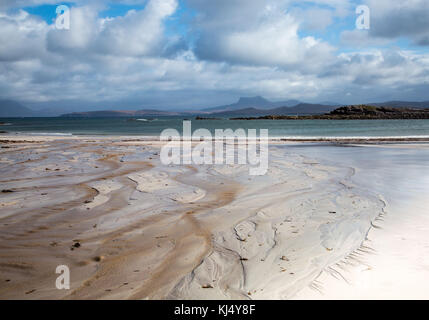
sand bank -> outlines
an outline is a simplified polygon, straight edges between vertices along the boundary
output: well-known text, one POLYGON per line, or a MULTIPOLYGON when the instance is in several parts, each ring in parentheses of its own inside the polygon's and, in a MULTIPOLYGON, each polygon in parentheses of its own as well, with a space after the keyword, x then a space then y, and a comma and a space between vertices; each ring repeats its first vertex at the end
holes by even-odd
POLYGON ((306 292, 321 292, 328 280, 321 279, 321 275, 343 278, 342 265, 363 265, 359 255, 367 255, 375 249, 365 242, 385 218, 389 204, 381 193, 364 187, 355 181, 356 171, 355 166, 334 164, 273 144, 270 148, 270 163, 267 175, 258 177, 249 176, 247 167, 236 165, 212 166, 164 166, 159 161, 160 142, 117 137, 14 137, 12 142, 1 143, 0 164, 2 191, 0 201, 0 298, 51 299, 290 299, 306 292), (71 290, 55 289, 55 267, 66 264, 71 270, 71 290))

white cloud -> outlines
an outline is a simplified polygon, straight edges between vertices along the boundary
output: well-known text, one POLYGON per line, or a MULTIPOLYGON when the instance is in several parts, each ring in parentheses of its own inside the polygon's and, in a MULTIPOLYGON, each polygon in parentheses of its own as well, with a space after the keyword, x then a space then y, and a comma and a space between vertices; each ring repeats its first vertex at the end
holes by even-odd
POLYGON ((237 17, 233 16, 230 21, 228 17, 221 17, 219 12, 208 12, 204 15, 205 21, 198 23, 202 30, 200 38, 197 43, 196 52, 200 58, 216 61, 267 66, 275 66, 293 69, 313 70, 328 62, 331 58, 334 48, 328 44, 312 37, 300 38, 298 34, 299 22, 291 15, 273 3, 267 5, 263 7, 252 2, 246 10, 244 15, 240 15, 244 21, 237 25, 237 17), (216 21, 222 21, 223 25, 218 25, 216 21))
POLYGON ((164 37, 163 20, 174 13, 178 4, 176 0, 151 0, 143 11, 130 11, 126 16, 117 18, 112 20, 108 19, 104 20, 102 24, 102 30, 96 44, 97 47, 101 53, 124 55, 148 55, 160 50, 164 37))
POLYGON ((40 19, 30 15, 26 12, 21 10, 17 14, 9 15, 0 13, 0 61, 3 60, 15 61, 19 60, 28 59, 34 56, 39 56, 44 51, 45 39, 45 35, 48 28, 47 24, 40 19))
POLYGON ((74 54, 78 51, 87 51, 96 39, 97 33, 99 28, 97 19, 98 13, 96 9, 97 8, 89 7, 78 7, 70 9, 70 30, 58 30, 55 28, 51 28, 47 35, 47 46, 48 50, 53 52, 58 51, 67 54, 74 54))
MULTIPOLYGON (((401 93, 423 98, 428 94, 421 86, 429 84, 429 54, 412 52, 402 49, 369 50, 338 54, 335 48, 326 41, 309 36, 299 36, 302 28, 312 29, 310 24, 305 25, 303 20, 313 17, 313 28, 327 27, 337 16, 351 9, 349 1, 313 0, 318 6, 307 9, 288 10, 288 5, 298 1, 286 0, 220 0, 212 1, 186 0, 187 4, 197 12, 190 26, 192 39, 197 38, 195 46, 182 46, 177 36, 166 36, 165 23, 177 10, 178 0, 150 0, 143 10, 129 12, 124 16, 103 19, 99 17, 100 3, 82 5, 71 10, 71 31, 58 30, 40 19, 23 11, 0 13, 0 96, 31 102, 45 102, 84 101, 86 106, 120 107, 139 106, 191 107, 212 106, 241 95, 262 95, 272 99, 285 99, 351 101, 370 101, 381 96, 387 99, 401 93)), ((380 36, 359 30, 342 33, 342 40, 353 47, 360 43, 360 50, 371 44, 375 49, 380 43, 380 36)), ((375 15, 388 5, 387 1, 379 0, 375 15)), ((425 30, 412 33, 412 39, 420 39, 425 30)), ((414 0, 407 8, 420 1, 414 0)))
POLYGON ((380 38, 397 39, 401 37, 408 37, 417 44, 424 45, 429 45, 429 18, 429 1, 425 0, 398 0, 394 1, 384 0, 366 0, 366 3, 369 7, 371 11, 371 24, 370 35, 374 37, 380 38))
POLYGON ((163 43, 168 40, 164 39, 163 20, 174 13, 177 7, 177 0, 150 0, 144 9, 139 11, 131 10, 124 17, 119 17, 102 19, 98 18, 99 7, 90 6, 76 7, 71 8, 70 16, 71 18, 70 30, 63 30, 51 29, 48 35, 48 49, 51 51, 60 51, 65 54, 75 54, 77 52, 137 56, 159 54, 162 48, 163 43))

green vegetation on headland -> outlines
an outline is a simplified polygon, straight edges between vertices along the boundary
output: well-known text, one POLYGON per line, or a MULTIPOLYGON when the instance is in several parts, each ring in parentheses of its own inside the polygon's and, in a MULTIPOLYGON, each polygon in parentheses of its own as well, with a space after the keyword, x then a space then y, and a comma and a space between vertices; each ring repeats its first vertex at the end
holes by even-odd
POLYGON ((204 117, 198 116, 194 119, 197 120, 223 120, 220 118, 216 118, 204 117))
POLYGON ((371 106, 367 105, 358 105, 354 106, 348 106, 339 108, 326 114, 318 115, 293 116, 287 115, 271 115, 259 117, 251 117, 231 118, 231 120, 319 120, 372 120, 395 119, 429 119, 429 109, 396 108, 371 106))

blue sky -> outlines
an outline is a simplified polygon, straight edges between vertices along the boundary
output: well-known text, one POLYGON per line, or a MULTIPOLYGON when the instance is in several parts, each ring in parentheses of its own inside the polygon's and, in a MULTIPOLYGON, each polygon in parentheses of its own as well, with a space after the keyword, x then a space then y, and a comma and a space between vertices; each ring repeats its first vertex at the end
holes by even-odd
POLYGON ((286 0, 159 0, 97 1, 77 0, 73 2, 30 0, 6 1, 0 7, 0 66, 2 73, 0 80, 0 97, 18 100, 36 107, 75 108, 121 108, 154 107, 164 109, 192 109, 230 103, 242 96, 260 95, 272 100, 297 99, 310 102, 325 101, 337 101, 341 103, 363 103, 390 100, 429 100, 427 87, 429 83, 429 23, 429 2, 422 0, 410 1, 366 0, 312 0, 308 1, 286 0), (60 3, 71 7, 71 30, 55 29, 56 8, 60 3), (355 24, 357 17, 355 10, 358 5, 368 5, 371 15, 371 30, 357 30, 355 24))
MULTIPOLYGON (((15 8, 11 11, 15 11, 21 9, 40 17, 45 21, 50 24, 55 20, 56 16, 56 9, 58 5, 65 5, 71 8, 80 6, 74 2, 59 2, 55 4, 47 4, 25 7, 19 8, 15 8)), ((132 4, 110 3, 105 3, 105 9, 99 12, 99 16, 104 18, 109 17, 113 17, 124 16, 128 11, 133 10, 143 10, 146 4, 132 4)))

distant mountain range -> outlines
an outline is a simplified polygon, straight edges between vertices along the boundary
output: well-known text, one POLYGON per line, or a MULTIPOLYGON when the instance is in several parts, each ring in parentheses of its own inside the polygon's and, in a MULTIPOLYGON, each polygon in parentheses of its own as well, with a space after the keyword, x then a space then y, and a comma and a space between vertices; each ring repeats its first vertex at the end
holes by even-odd
POLYGON ((206 109, 201 111, 181 112, 172 112, 153 110, 125 111, 102 111, 80 112, 62 115, 65 117, 114 117, 165 116, 190 116, 201 115, 228 118, 228 117, 245 116, 283 115, 297 115, 322 114, 336 109, 339 105, 330 105, 301 103, 296 100, 290 100, 282 102, 271 102, 261 97, 254 97, 250 98, 240 98, 237 103, 227 106, 223 106, 206 109))
MULTIPOLYGON (((275 116, 280 115, 307 115, 328 113, 338 108, 341 104, 332 102, 328 102, 317 104, 303 103, 297 100, 289 100, 277 102, 272 102, 260 96, 254 97, 242 97, 235 103, 201 110, 181 112, 177 111, 163 111, 151 109, 133 111, 108 110, 81 112, 72 112, 61 115, 61 111, 54 109, 33 110, 13 100, 0 100, 0 117, 53 117, 57 116, 68 117, 145 117, 168 116, 195 116, 202 115, 204 116, 228 118, 233 117, 257 117, 271 115, 275 116)), ((371 103, 366 105, 381 107, 408 108, 416 108, 420 109, 429 108, 429 101, 421 102, 392 101, 381 103, 371 103)))
POLYGON ((122 111, 109 110, 105 111, 100 111, 80 112, 76 112, 62 115, 62 117, 66 117, 70 118, 77 117, 92 117, 90 118, 99 117, 141 117, 146 116, 150 117, 161 116, 174 116, 189 115, 193 115, 193 112, 172 112, 166 111, 152 110, 122 111))
POLYGON ((285 106, 277 108, 263 110, 254 108, 249 108, 230 111, 215 112, 210 115, 217 117, 222 117, 227 118, 227 117, 250 116, 255 116, 278 115, 300 115, 323 114, 335 110, 339 106, 330 106, 319 104, 315 104, 301 103, 295 106, 291 107, 285 106))
POLYGON ((40 110, 33 110, 27 107, 16 101, 10 100, 0 100, 0 117, 6 118, 21 117, 54 117, 59 116, 65 112, 73 112, 71 110, 67 111, 67 109, 59 110, 55 108, 47 108, 40 110))
POLYGON ((296 100, 291 100, 276 102, 272 102, 260 96, 254 97, 241 97, 238 102, 234 103, 234 104, 215 107, 204 109, 202 111, 213 112, 217 112, 230 111, 244 109, 248 108, 263 109, 271 109, 279 107, 290 107, 295 106, 301 103, 300 101, 296 100))

